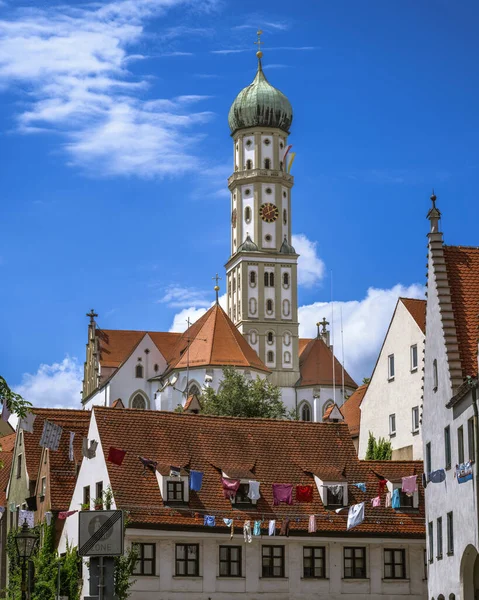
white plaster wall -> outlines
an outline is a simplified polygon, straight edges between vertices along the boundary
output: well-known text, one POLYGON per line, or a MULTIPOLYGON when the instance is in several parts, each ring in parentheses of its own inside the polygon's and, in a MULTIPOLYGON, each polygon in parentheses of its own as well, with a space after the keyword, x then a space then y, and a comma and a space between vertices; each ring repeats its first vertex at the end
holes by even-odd
POLYGON ((290 387, 281 387, 281 398, 287 409, 288 410, 295 409, 296 403, 296 392, 294 388, 290 387))
POLYGON ((283 162, 285 152, 288 145, 288 141, 287 138, 281 138, 280 136, 279 140, 278 149, 278 166, 282 160, 283 162), (283 144, 283 148, 281 148, 281 143, 283 144))
MULTIPOLYGON (((435 598, 442 593, 447 598, 450 593, 455 593, 457 600, 470 600, 462 594, 460 579, 460 571, 461 560, 465 549, 469 544, 479 550, 477 511, 474 488, 477 483, 477 465, 473 467, 474 480, 459 485, 454 477, 454 467, 446 472, 446 481, 440 484, 428 484, 425 491, 426 513, 426 532, 428 522, 434 522, 434 553, 433 562, 429 564, 428 586, 429 596, 435 598), (453 511, 454 523, 454 554, 447 557, 446 550, 447 537, 446 532, 447 513, 453 511), (438 517, 442 517, 443 527, 443 560, 436 560, 437 542, 436 524, 438 517)), ((452 463, 453 467, 458 461, 457 428, 463 424, 465 453, 467 459, 468 451, 467 420, 473 416, 470 395, 462 401, 460 410, 447 409, 445 405, 453 397, 449 376, 447 357, 443 334, 435 279, 432 273, 432 267, 429 263, 427 311, 427 337, 425 347, 424 400, 422 433, 424 449, 427 443, 431 442, 431 469, 435 470, 445 467, 444 439, 444 427, 450 425, 451 437, 452 463), (433 391, 433 374, 432 365, 435 358, 438 365, 438 385, 437 392, 433 391)))
POLYGON ((256 168, 255 161, 255 150, 254 137, 253 135, 249 135, 242 138, 243 150, 244 164, 240 166, 240 170, 245 169, 247 159, 252 161, 252 168, 256 168), (251 143, 248 149, 247 143, 250 139, 251 143))
POLYGON ((261 138, 261 156, 262 160, 261 164, 261 168, 264 168, 264 160, 268 157, 271 161, 271 168, 273 168, 273 136, 269 135, 262 135, 261 138), (265 144, 265 140, 269 140, 270 144, 265 144))
POLYGON ((254 209, 254 198, 252 192, 249 196, 245 196, 242 192, 242 214, 238 214, 238 218, 242 218, 243 223, 243 227, 242 242, 246 240, 248 234, 253 241, 254 239, 254 232, 256 215, 254 209), (250 218, 249 222, 246 221, 245 214, 245 210, 246 206, 250 208, 250 218))
MULTIPOLYGON (((261 221, 262 238, 261 243, 257 246, 267 249, 276 249, 276 222, 268 223, 264 221, 261 221), (271 240, 269 241, 266 240, 266 235, 271 235, 271 240)), ((267 201, 263 197, 263 202, 269 202, 269 198, 267 201)))
POLYGON ((108 383, 102 388, 89 398, 88 402, 83 405, 86 410, 91 410, 92 407, 96 405, 101 406, 109 406, 108 398, 110 394, 109 393, 109 388, 110 384, 108 383))
POLYGON ((422 442, 420 430, 414 434, 412 430, 412 408, 421 406, 424 334, 403 303, 399 301, 382 348, 371 380, 361 405, 361 422, 359 442, 359 458, 365 458, 369 432, 373 433, 376 438, 382 437, 391 442, 393 450, 413 446, 413 459, 422 459, 422 442), (411 372, 410 347, 417 343, 418 353, 418 368, 411 372), (388 357, 394 353, 395 367, 395 376, 393 381, 388 381, 388 357), (396 436, 389 436, 389 414, 396 414, 396 436))
POLYGON ((127 533, 127 545, 133 542, 156 543, 156 576, 137 576, 132 591, 131 600, 173 600, 186 598, 220 600, 229 600, 236 596, 250 600, 261 598, 276 600, 303 600, 315 598, 326 598, 333 600, 352 598, 359 600, 405 600, 426 600, 426 585, 423 579, 424 572, 423 559, 424 540, 397 540, 357 538, 333 538, 309 537, 293 538, 261 536, 253 539, 252 544, 244 543, 242 536, 236 534, 231 542, 227 534, 187 532, 167 532, 151 530, 129 529, 127 533), (261 577, 261 547, 268 544, 285 545, 285 579, 265 579, 261 577), (175 577, 175 547, 176 543, 199 543, 199 577, 175 577), (345 545, 366 546, 367 580, 348 580, 343 579, 343 549, 345 545), (326 579, 303 579, 303 548, 307 545, 324 546, 326 550, 326 579), (218 555, 220 545, 240 545, 242 549, 242 578, 231 578, 219 577, 218 555), (399 581, 383 580, 383 548, 402 548, 406 550, 407 579, 399 581))
MULTIPOLYGON (((326 406, 331 402, 335 402, 340 407, 344 402, 341 386, 337 386, 333 391, 333 388, 328 386, 316 386, 312 387, 302 387, 297 389, 298 408, 302 401, 307 401, 311 406, 313 414, 313 420, 317 422, 322 421, 323 414, 326 406)), ((355 391, 350 388, 345 387, 345 395, 351 395, 355 391)))
POLYGON ((253 340, 250 334, 248 334, 247 339, 247 340, 252 348, 257 352, 258 355, 259 351, 259 335, 258 331, 254 328, 252 328, 248 331, 253 333, 254 338, 253 340))

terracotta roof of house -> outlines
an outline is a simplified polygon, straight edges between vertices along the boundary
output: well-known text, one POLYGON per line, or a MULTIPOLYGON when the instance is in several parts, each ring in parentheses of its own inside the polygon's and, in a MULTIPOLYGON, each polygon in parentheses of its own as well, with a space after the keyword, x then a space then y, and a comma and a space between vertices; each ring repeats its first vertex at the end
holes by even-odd
POLYGON ((478 374, 478 328, 479 322, 478 318, 479 310, 479 247, 444 246, 444 253, 453 309, 461 362, 463 377, 474 376, 478 374))
POLYGON ((4 436, 0 438, 0 447, 2 452, 12 452, 14 448, 15 444, 16 437, 16 433, 14 431, 14 433, 4 436))
MULTIPOLYGON (((321 338, 314 338, 307 343, 300 355, 299 365, 300 367, 300 378, 296 387, 307 387, 317 385, 332 385, 333 381, 333 359, 335 368, 335 383, 340 386, 342 383, 342 366, 334 355, 332 351, 321 338)), ((345 370, 344 375, 345 386, 355 388, 358 386, 345 370)))
MULTIPOLYGON (((233 517, 240 531, 245 519, 277 519, 278 528, 282 519, 290 515, 292 535, 306 533, 310 514, 317 514, 318 535, 339 533, 350 536, 361 535, 424 537, 424 494, 420 490, 420 510, 415 513, 397 512, 384 506, 372 509, 370 499, 377 495, 378 477, 365 462, 359 461, 346 423, 315 423, 280 420, 230 418, 131 409, 123 411, 96 406, 92 409, 99 431, 102 450, 106 459, 111 446, 125 449, 127 453, 121 466, 106 462, 116 506, 129 511, 132 526, 170 528, 203 528, 203 515, 208 514, 216 515, 216 531, 225 529, 222 517, 233 517), (313 503, 273 506, 272 483, 314 484, 314 474, 324 470, 341 472, 348 482, 349 504, 366 501, 366 520, 356 529, 346 534, 346 516, 325 509, 314 487, 313 503), (189 505, 185 508, 166 506, 161 496, 155 473, 143 467, 138 456, 204 472, 202 491, 190 491, 189 505), (221 472, 252 473, 260 483, 261 498, 255 508, 232 510, 230 501, 224 498, 221 483, 221 472), (355 482, 366 482, 367 494, 354 486, 355 482)), ((404 465, 404 475, 410 474, 410 469, 404 465)))
POLYGON ((312 338, 299 338, 299 344, 298 349, 299 355, 300 357, 303 351, 309 343, 310 342, 312 341, 312 338))
POLYGON ((168 362, 175 344, 181 334, 172 332, 158 332, 144 331, 122 330, 110 330, 97 328, 96 333, 99 340, 100 352, 100 363, 102 367, 110 367, 117 368, 128 358, 145 335, 148 334, 158 349, 168 362))
POLYGON ((340 409, 349 428, 351 436, 355 437, 359 436, 360 430, 360 424, 361 414, 360 407, 363 399, 369 385, 365 384, 358 387, 355 391, 343 404, 340 409))
POLYGON ((403 477, 418 475, 418 488, 421 494, 423 492, 421 478, 422 480, 423 466, 423 461, 418 460, 414 461, 403 460, 395 461, 378 461, 371 460, 367 461, 361 461, 366 465, 377 475, 394 483, 400 483, 403 477))
POLYGON ((233 366, 251 368, 267 372, 269 370, 248 343, 219 304, 215 304, 187 330, 183 333, 175 346, 172 357, 169 363, 169 370, 186 368, 188 363, 190 368, 208 366, 233 366))
POLYGON ((328 407, 324 413, 323 417, 323 421, 328 421, 331 417, 332 421, 338 420, 343 421, 344 419, 339 406, 335 402, 328 407))
POLYGON ((112 407, 115 408, 125 408, 123 402, 121 398, 117 398, 112 404, 112 407))
MULTIPOLYGON (((3 451, 3 449, 0 453, 0 459, 2 466, 0 469, 0 506, 6 507, 7 501, 6 495, 6 491, 8 484, 10 474, 13 455, 13 451, 3 451)), ((3 518, 6 518, 5 514, 3 518)))
POLYGON ((398 298, 404 305, 410 313, 424 334, 426 330, 426 300, 419 299, 405 298, 398 298))

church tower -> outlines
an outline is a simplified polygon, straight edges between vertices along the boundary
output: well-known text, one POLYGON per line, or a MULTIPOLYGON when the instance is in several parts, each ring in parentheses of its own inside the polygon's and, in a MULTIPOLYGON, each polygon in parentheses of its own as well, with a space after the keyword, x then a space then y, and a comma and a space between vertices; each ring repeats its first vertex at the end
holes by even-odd
POLYGON ((240 92, 230 108, 228 119, 233 141, 234 171, 228 181, 231 197, 231 255, 226 265, 227 275, 227 307, 229 316, 272 373, 271 381, 281 387, 293 387, 299 378, 297 289, 297 255, 291 244, 291 196, 293 177, 288 173, 285 160, 288 149, 288 136, 293 117, 291 105, 285 95, 270 84, 263 73, 260 48, 256 55, 258 59, 257 73, 252 83, 240 92))

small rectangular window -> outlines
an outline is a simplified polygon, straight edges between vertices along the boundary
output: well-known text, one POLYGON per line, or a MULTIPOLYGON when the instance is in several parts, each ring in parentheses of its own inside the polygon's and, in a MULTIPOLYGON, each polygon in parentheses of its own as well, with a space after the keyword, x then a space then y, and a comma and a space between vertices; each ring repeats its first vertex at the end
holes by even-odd
POLYGON ((453 517, 453 511, 447 513, 447 555, 454 555, 454 540, 453 517))
POLYGON ((249 484, 244 483, 240 483, 233 500, 235 505, 251 505, 252 503, 251 499, 248 497, 249 491, 249 484))
POLYGON ((90 506, 90 486, 85 486, 83 489, 83 505, 87 507, 87 510, 89 510, 90 506))
POLYGON ((17 457, 17 461, 16 478, 21 478, 22 472, 22 455, 18 455, 17 457))
POLYGON ((431 464, 432 466, 431 455, 431 442, 426 443, 426 472, 427 474, 431 473, 432 469, 431 464))
POLYGON ((406 572, 405 549, 384 549, 384 577, 387 579, 406 579, 406 572))
POLYGON ((184 502, 184 483, 181 479, 180 481, 167 481, 167 502, 184 502))
POLYGON ((188 577, 199 576, 199 544, 176 544, 175 553, 176 561, 176 571, 175 569, 176 576, 183 576, 188 577))
POLYGON ((399 490, 400 508, 414 508, 414 496, 408 496, 407 493, 403 492, 401 488, 401 486, 399 486, 399 490))
POLYGON ((242 563, 241 558, 242 554, 242 550, 241 546, 219 546, 219 577, 241 577, 242 571, 242 563))
POLYGON ((41 492, 40 499, 43 500, 46 494, 46 477, 42 477, 41 482, 41 492))
POLYGON ((412 432, 415 433, 419 431, 419 406, 418 408, 417 406, 412 408, 412 432))
POLYGON ((436 535, 437 557, 438 560, 442 559, 443 554, 442 541, 442 516, 437 519, 436 535))
POLYGON ((444 430, 444 436, 445 458, 445 469, 448 470, 451 468, 452 459, 451 456, 451 447, 450 430, 450 426, 448 425, 444 430))
POLYGON ((429 522, 428 527, 428 533, 429 553, 429 562, 432 563, 433 561, 434 548, 433 527, 433 522, 429 522))
POLYGON ((436 392, 437 392, 438 386, 438 374, 437 359, 434 359, 433 362, 433 391, 436 392))
POLYGON ((96 490, 95 505, 96 510, 104 508, 103 507, 103 481, 101 481, 96 483, 96 490))
POLYGON ((389 380, 393 380, 395 375, 395 371, 394 354, 392 354, 388 356, 388 378, 389 380))
POLYGON ((418 366, 418 349, 416 344, 410 347, 411 365, 411 371, 416 371, 418 366))
POLYGON ((464 435, 463 426, 460 426, 457 431, 458 453, 458 463, 460 464, 464 463, 464 435))
POLYGON ((343 503, 344 495, 344 491, 343 486, 337 485, 334 485, 326 487, 326 503, 328 507, 344 506, 344 501, 343 503))
POLYGON ((285 575, 285 550, 284 546, 262 546, 262 578, 283 578, 285 575))
POLYGON ((467 426, 468 428, 468 460, 471 461, 475 460, 475 438, 474 421, 473 417, 468 420, 467 426))
POLYGON ((19 434, 19 446, 22 446, 23 444, 23 431, 20 431, 19 434))
POLYGON ((366 578, 366 547, 344 547, 344 578, 366 578))
POLYGON ((154 576, 156 572, 156 544, 152 543, 132 543, 137 552, 138 558, 133 571, 133 575, 154 576))
POLYGON ((325 547, 303 547, 303 578, 325 578, 325 547))
POLYGON ((396 418, 395 414, 391 414, 390 416, 389 414, 389 434, 392 436, 396 434, 396 418))

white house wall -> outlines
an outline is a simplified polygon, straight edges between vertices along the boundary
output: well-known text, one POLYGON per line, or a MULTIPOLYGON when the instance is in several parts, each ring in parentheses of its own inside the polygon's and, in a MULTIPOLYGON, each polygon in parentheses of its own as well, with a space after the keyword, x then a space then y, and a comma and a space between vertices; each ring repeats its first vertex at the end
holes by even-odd
POLYGON ((409 446, 412 454, 397 457, 407 459, 422 459, 423 454, 420 428, 416 433, 412 433, 412 408, 421 406, 424 334, 403 303, 399 301, 371 380, 361 405, 361 421, 359 443, 359 458, 364 459, 366 454, 369 432, 372 432, 377 439, 381 437, 391 442, 393 453, 409 446), (418 367, 413 373, 411 370, 410 347, 416 344, 418 351, 418 367), (388 357, 394 353, 395 372, 394 381, 388 381, 388 357), (396 436, 390 436, 389 418, 391 414, 396 414, 396 436))

